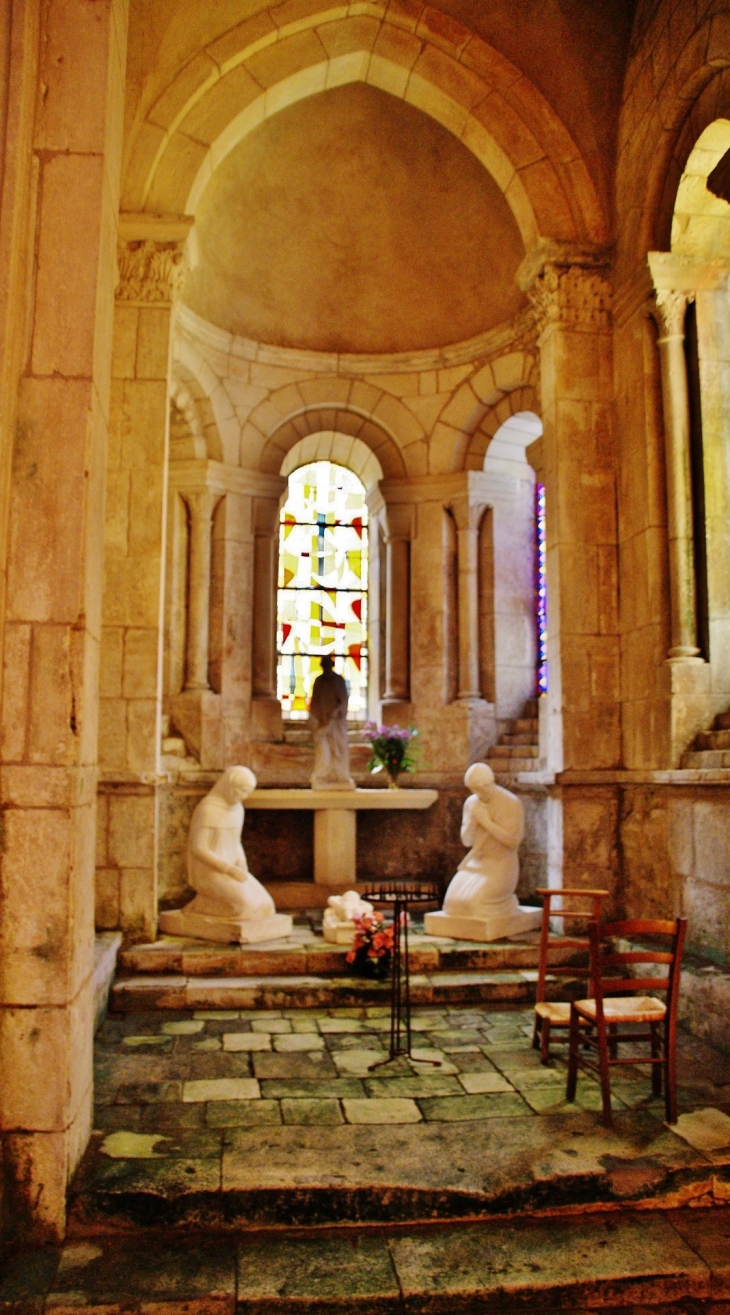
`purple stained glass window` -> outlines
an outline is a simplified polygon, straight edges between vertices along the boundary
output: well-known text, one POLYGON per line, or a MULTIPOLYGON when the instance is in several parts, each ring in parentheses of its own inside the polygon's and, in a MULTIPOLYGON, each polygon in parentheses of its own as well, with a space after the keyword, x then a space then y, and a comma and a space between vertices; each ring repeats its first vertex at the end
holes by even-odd
POLYGON ((536 489, 537 564, 537 579, 536 583, 538 650, 538 670, 537 674, 538 694, 545 694, 548 689, 547 625, 547 584, 546 561, 545 487, 537 482, 536 489))
POLYGON ((281 513, 277 618, 278 694, 285 718, 303 721, 307 716, 313 682, 322 669, 318 658, 325 653, 335 657, 335 670, 344 676, 349 692, 348 717, 363 721, 367 715, 368 651, 367 647, 368 515, 362 483, 350 470, 325 460, 302 466, 290 476, 287 499, 281 513))

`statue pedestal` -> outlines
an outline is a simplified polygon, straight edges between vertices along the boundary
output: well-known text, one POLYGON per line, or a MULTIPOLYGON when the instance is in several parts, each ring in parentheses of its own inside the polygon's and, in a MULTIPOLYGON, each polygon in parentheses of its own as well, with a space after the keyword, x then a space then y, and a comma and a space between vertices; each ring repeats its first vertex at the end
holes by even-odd
POLYGON ((186 913, 183 908, 159 913, 159 930, 165 934, 224 943, 250 944, 283 938, 291 935, 293 922, 291 915, 277 913, 266 918, 245 920, 214 918, 202 914, 186 913))
POLYGON ((424 930, 426 934, 436 936, 476 942, 489 942, 508 938, 540 928, 542 919, 542 911, 538 909, 518 905, 514 912, 507 914, 497 914, 490 917, 451 916, 442 912, 431 912, 426 914, 424 920, 424 930))

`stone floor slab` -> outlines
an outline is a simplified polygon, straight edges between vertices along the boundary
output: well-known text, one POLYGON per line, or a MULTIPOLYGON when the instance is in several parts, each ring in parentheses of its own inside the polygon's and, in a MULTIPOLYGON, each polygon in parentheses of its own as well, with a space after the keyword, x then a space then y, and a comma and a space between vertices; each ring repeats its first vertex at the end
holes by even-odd
POLYGON ((392 1238, 390 1246, 407 1310, 422 1315, 448 1315, 466 1309, 472 1310, 475 1293, 479 1295, 481 1311, 529 1308, 557 1310, 617 1305, 637 1306, 709 1296, 710 1277, 707 1265, 682 1241, 665 1217, 658 1215, 630 1215, 581 1220, 495 1224, 487 1230, 470 1227, 453 1229, 441 1234, 392 1238))
POLYGON ((325 1237, 317 1241, 289 1238, 243 1239, 238 1246, 238 1298, 240 1315, 287 1309, 302 1314, 309 1310, 330 1310, 340 1315, 366 1315, 370 1312, 386 1315, 401 1315, 402 1307, 399 1289, 387 1243, 383 1237, 361 1235, 353 1237, 325 1237))
POLYGON ((185 1315, 234 1315, 236 1300, 236 1273, 235 1252, 229 1241, 202 1237, 192 1247, 187 1241, 157 1240, 140 1244, 140 1238, 73 1240, 64 1247, 52 1287, 45 1306, 46 1315, 57 1315, 81 1308, 88 1312, 139 1309, 151 1315, 158 1309, 162 1312, 185 1311, 185 1315))
POLYGON ((372 1125, 409 1124, 420 1122, 422 1117, 420 1110, 413 1099, 399 1098, 377 1098, 367 1099, 344 1099, 343 1106, 347 1122, 351 1124, 372 1125))
POLYGON ((290 1125, 333 1126, 345 1123, 339 1101, 334 1099, 311 1097, 313 1098, 284 1098, 281 1102, 281 1111, 283 1123, 290 1125))

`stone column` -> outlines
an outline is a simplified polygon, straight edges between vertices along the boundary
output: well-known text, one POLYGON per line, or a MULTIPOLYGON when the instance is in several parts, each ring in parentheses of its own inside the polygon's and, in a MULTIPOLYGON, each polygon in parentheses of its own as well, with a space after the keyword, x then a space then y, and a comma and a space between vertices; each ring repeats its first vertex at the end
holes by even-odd
POLYGON ((52 1, 5 6, 3 24, 10 36, 0 255, 0 284, 7 299, 0 314, 1 489, 9 491, 5 562, 1 797, 3 828, 0 892, 0 1150, 2 1161, 2 1224, 7 1238, 57 1240, 64 1234, 67 1185, 85 1148, 91 1126, 94 938, 93 844, 95 824, 101 587, 116 223, 122 138, 127 5, 106 0, 87 6, 52 1))
POLYGON ((479 624, 479 525, 484 508, 461 500, 454 503, 452 508, 457 527, 458 587, 458 688, 457 697, 462 700, 481 699, 480 682, 479 624))
POLYGON ((280 739, 282 732, 281 709, 277 696, 276 681, 276 611, 278 576, 279 518, 279 501, 271 498, 256 497, 253 502, 254 557, 252 661, 252 732, 256 739, 280 739))
POLYGON ((409 705, 410 693, 410 542, 412 535, 413 509, 409 505, 391 505, 385 506, 384 515, 386 555, 386 622, 385 645, 385 689, 382 702, 384 706, 383 716, 397 721, 397 709, 409 705), (385 706, 390 710, 386 715, 385 706))
POLYGON ((543 423, 543 456, 546 496, 548 604, 548 765, 555 770, 617 767, 621 762, 620 667, 617 566, 616 469, 614 449, 611 311, 611 291, 598 253, 556 249, 534 265, 529 258, 524 264, 522 282, 533 304, 539 337, 543 423))
POLYGON ((186 217, 121 215, 112 368, 111 426, 104 564, 104 588, 99 735, 101 777, 97 888, 106 926, 120 926, 130 939, 147 939, 156 935, 157 911, 158 807, 162 662, 163 599, 169 440, 169 369, 172 308, 182 274, 183 242, 192 221, 186 217))
POLYGON ((206 690, 210 688, 208 673, 209 647, 209 623, 211 560, 211 539, 212 515, 219 497, 208 489, 193 493, 186 493, 185 498, 190 513, 189 544, 189 562, 185 690, 206 690))
POLYGON ((693 293, 662 290, 655 295, 660 325, 658 344, 660 353, 666 463, 667 513, 671 607, 671 645, 667 656, 671 659, 696 658, 700 652, 696 642, 696 611, 694 565, 692 497, 689 445, 690 420, 686 366, 684 325, 687 305, 694 297, 693 293))

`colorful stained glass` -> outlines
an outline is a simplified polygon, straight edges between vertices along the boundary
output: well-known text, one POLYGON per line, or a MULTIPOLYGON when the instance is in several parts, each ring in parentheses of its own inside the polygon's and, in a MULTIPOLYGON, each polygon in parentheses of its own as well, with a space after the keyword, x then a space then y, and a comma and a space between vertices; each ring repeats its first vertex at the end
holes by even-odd
POLYGON ((548 691, 547 625, 547 583, 546 558, 545 488, 539 482, 536 487, 537 564, 537 581, 536 585, 537 603, 538 655, 538 692, 542 694, 548 691))
POLYGON ((327 461, 319 461, 297 469, 290 477, 287 500, 281 515, 277 620, 278 694, 285 718, 306 719, 313 682, 322 669, 317 657, 327 653, 335 657, 335 670, 344 676, 349 690, 348 716, 363 721, 367 714, 368 652, 367 646, 368 516, 362 483, 351 471, 327 461))

